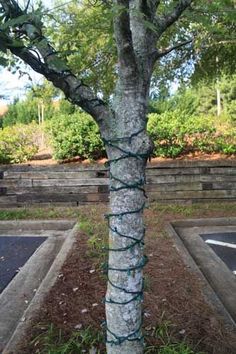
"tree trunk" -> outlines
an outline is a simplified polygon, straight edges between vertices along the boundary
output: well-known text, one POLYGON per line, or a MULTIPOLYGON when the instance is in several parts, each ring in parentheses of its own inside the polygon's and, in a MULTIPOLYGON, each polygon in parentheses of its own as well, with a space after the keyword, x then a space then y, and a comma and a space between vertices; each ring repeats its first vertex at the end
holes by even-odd
POLYGON ((217 116, 220 116, 221 114, 221 93, 219 87, 216 88, 217 104, 217 116))
POLYGON ((151 149, 151 144, 146 132, 146 93, 139 94, 136 88, 128 92, 124 89, 122 94, 116 100, 114 121, 110 130, 111 137, 105 141, 110 162, 110 212, 107 216, 109 228, 109 251, 108 274, 108 285, 106 297, 107 339, 107 354, 143 354, 143 341, 141 329, 142 323, 142 316, 141 307, 143 291, 143 274, 142 270, 147 258, 143 254, 143 241, 145 230, 143 219, 143 211, 145 203, 145 196, 144 189, 146 161, 151 149))

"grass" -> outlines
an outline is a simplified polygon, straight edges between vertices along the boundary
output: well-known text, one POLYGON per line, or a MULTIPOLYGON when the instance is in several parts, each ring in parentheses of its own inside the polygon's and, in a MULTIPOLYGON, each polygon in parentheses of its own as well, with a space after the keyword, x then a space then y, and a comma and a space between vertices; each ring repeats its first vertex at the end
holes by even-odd
POLYGON ((159 217, 161 217, 167 213, 171 213, 176 214, 179 216, 188 217, 192 217, 196 216, 200 212, 205 211, 209 212, 216 211, 225 211, 225 212, 229 211, 236 212, 236 203, 225 203, 220 202, 216 203, 202 203, 190 205, 169 204, 165 205, 157 203, 152 203, 150 207, 153 211, 157 211, 159 215, 159 217))
POLYGON ((100 216, 101 222, 97 223, 98 211, 92 208, 89 214, 87 214, 87 209, 83 214, 83 211, 80 212, 79 221, 79 226, 80 230, 84 232, 88 237, 88 243, 89 249, 88 253, 87 253, 89 257, 96 259, 96 264, 100 265, 104 263, 107 257, 107 253, 106 249, 108 248, 108 232, 106 223, 104 219, 100 216))
MULTIPOLYGON (((44 325, 38 325, 43 332, 35 338, 33 339, 32 344, 36 347, 42 348, 35 352, 39 354, 79 354, 86 353, 105 354, 104 335, 102 331, 96 331, 89 326, 89 327, 72 332, 69 337, 59 329, 56 328, 52 325, 44 325)), ((170 334, 169 334, 168 330, 171 325, 169 322, 165 321, 159 326, 153 330, 151 335, 147 336, 145 340, 146 345, 144 351, 145 354, 205 354, 202 352, 195 352, 183 341, 179 343, 172 343, 170 334), (158 338, 161 343, 160 346, 153 346, 147 344, 150 338, 151 337, 158 338)))
POLYGON ((174 325, 170 322, 162 319, 160 324, 152 329, 151 333, 150 334, 146 336, 146 343, 150 343, 150 339, 155 339, 159 341, 160 345, 159 346, 153 345, 147 345, 145 349, 145 354, 205 354, 202 352, 196 352, 192 349, 190 347, 184 340, 181 342, 173 342, 173 339, 171 333, 172 327, 174 327, 174 325))
POLYGON ((44 330, 43 332, 32 341, 32 343, 35 347, 40 346, 41 350, 36 353, 43 354, 72 354, 89 353, 87 352, 96 348, 96 354, 103 353, 97 348, 101 347, 101 343, 103 342, 103 335, 102 333, 91 328, 90 326, 84 329, 81 329, 72 333, 69 337, 64 334, 61 330, 56 328, 52 325, 46 326, 40 325, 40 328, 44 330))
MULTIPOLYGON (((81 229, 89 235, 93 235, 97 232, 101 231, 101 224, 95 225, 91 222, 100 213, 105 212, 106 208, 104 207, 99 208, 88 206, 81 206, 77 208, 50 207, 52 208, 29 208, 0 210, 0 220, 35 219, 79 218, 81 229)), ((199 215, 199 213, 204 214, 204 212, 220 211, 227 212, 229 211, 236 212, 236 203, 224 203, 220 202, 216 203, 205 203, 189 205, 167 204, 161 204, 154 202, 147 208, 153 211, 157 212, 157 221, 167 213, 176 214, 177 216, 188 217, 195 217, 199 215)))
MULTIPOLYGON (((159 352, 158 350, 158 354, 193 354, 197 353, 192 350, 189 346, 184 343, 175 343, 177 344, 172 344, 161 346, 159 352)), ((204 354, 199 352, 198 354, 204 354)))
POLYGON ((75 208, 32 208, 26 209, 28 208, 24 208, 20 209, 0 210, 0 220, 11 220, 32 219, 52 219, 65 218, 69 219, 74 218, 78 218, 78 210, 75 208))

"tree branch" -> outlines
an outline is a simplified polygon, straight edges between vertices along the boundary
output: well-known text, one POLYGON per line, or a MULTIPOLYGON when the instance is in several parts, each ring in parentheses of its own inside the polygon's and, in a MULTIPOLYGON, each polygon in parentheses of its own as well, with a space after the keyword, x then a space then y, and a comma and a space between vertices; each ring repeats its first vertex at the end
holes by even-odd
POLYGON ((114 4, 117 14, 114 18, 114 29, 118 51, 118 56, 119 60, 120 68, 123 72, 126 72, 128 76, 133 75, 136 71, 137 68, 136 63, 135 55, 133 47, 132 35, 130 26, 129 5, 129 1, 125 0, 114 0, 114 4))
POLYGON ((155 57, 156 61, 157 60, 163 57, 171 52, 180 48, 184 46, 193 42, 193 39, 189 39, 191 40, 187 40, 183 42, 178 43, 173 46, 166 48, 161 51, 157 51, 155 57))
MULTIPOLYGON (((17 35, 21 34, 28 38, 30 44, 27 48, 24 44, 15 46, 14 41, 10 38, 11 42, 7 43, 7 47, 12 53, 20 58, 29 65, 36 71, 41 74, 64 92, 66 97, 73 103, 78 105, 87 112, 92 115, 97 122, 101 122, 109 113, 109 110, 105 103, 97 97, 90 88, 83 83, 83 81, 76 77, 60 58, 57 53, 42 33, 42 23, 32 14, 28 21, 17 25, 17 28, 13 28, 17 35)), ((24 12, 14 0, 0 0, 0 3, 5 14, 5 25, 8 19, 15 19, 26 14, 24 12)))
POLYGON ((156 12, 157 9, 160 4, 161 1, 159 0, 141 0, 141 9, 143 13, 144 13, 147 18, 147 19, 151 20, 151 23, 154 20, 156 12))
POLYGON ((157 26, 158 24, 160 34, 161 34, 169 27, 176 22, 185 10, 190 6, 193 1, 194 0, 180 0, 173 10, 168 14, 163 17, 157 19, 157 26))
POLYGON ((229 40, 223 40, 212 42, 211 44, 203 45, 203 48, 208 48, 216 46, 220 44, 224 45, 231 44, 236 44, 236 39, 231 39, 229 40))

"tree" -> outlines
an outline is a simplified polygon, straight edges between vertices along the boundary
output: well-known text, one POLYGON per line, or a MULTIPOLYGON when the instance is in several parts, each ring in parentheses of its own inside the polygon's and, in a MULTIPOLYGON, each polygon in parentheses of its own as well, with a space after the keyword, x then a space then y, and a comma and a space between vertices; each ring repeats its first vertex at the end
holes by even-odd
POLYGON ((161 49, 160 42, 163 37, 167 40, 165 35, 180 18, 183 13, 192 4, 191 0, 166 1, 152 0, 101 0, 98 4, 106 9, 110 7, 113 14, 113 26, 118 60, 117 69, 117 80, 111 105, 96 96, 91 88, 84 84, 79 75, 75 75, 60 57, 60 53, 55 50, 44 35, 41 9, 29 12, 29 5, 23 11, 15 0, 0 0, 1 21, 0 34, 0 50, 4 53, 10 52, 21 59, 63 91, 66 97, 73 103, 79 106, 93 117, 99 126, 102 137, 105 143, 110 167, 110 212, 107 216, 109 229, 109 243, 108 284, 106 296, 107 342, 107 353, 137 354, 143 353, 141 304, 143 291, 143 283, 142 270, 146 262, 143 250, 145 229, 143 221, 143 211, 145 203, 145 194, 144 190, 146 162, 152 150, 152 143, 146 131, 146 123, 147 104, 152 74, 157 61, 164 56, 190 43, 192 39, 186 39, 181 31, 181 25, 176 27, 179 32, 174 34, 170 41, 171 45, 161 49))
POLYGON ((199 24, 195 28, 201 32, 201 40, 200 47, 197 51, 198 53, 194 72, 191 81, 195 83, 204 79, 210 81, 214 80, 220 77, 221 73, 231 75, 235 73, 236 65, 234 60, 236 53, 236 41, 235 34, 236 30, 235 19, 235 11, 236 13, 235 1, 229 0, 224 0, 222 1, 212 1, 208 10, 199 8, 197 11, 200 17, 204 17, 204 21, 199 22, 205 25, 203 26, 199 24))
POLYGON ((236 54, 235 25, 235 17, 236 9, 234 0, 209 0, 207 1, 194 1, 181 17, 180 21, 173 24, 171 28, 163 34, 160 43, 163 47, 167 46, 169 42, 176 40, 176 33, 179 38, 184 35, 193 39, 191 44, 184 46, 173 52, 161 58, 160 65, 156 66, 152 79, 154 97, 157 91, 158 97, 166 90, 168 93, 173 81, 177 81, 182 86, 196 85, 203 80, 212 83, 222 72, 228 75, 232 75, 235 71, 235 62, 234 58, 236 54), (218 63, 216 63, 216 57, 218 57, 218 63))
MULTIPOLYGON (((167 95, 173 79, 186 84, 195 83, 204 78, 211 81, 222 71, 228 74, 235 72, 235 63, 234 59, 236 47, 235 34, 235 9, 233 0, 217 0, 204 2, 200 1, 191 6, 188 11, 184 13, 180 20, 165 32, 159 40, 159 47, 167 48, 172 41, 174 45, 177 41, 194 39, 194 43, 182 46, 176 51, 172 51, 160 59, 160 65, 156 65, 152 78, 152 97, 167 95), (220 60, 216 66, 216 54, 220 60)), ((73 71, 83 77, 84 82, 98 92, 102 92, 104 97, 108 97, 113 91, 116 75, 116 65, 117 59, 111 24, 113 13, 110 8, 96 6, 90 1, 82 3, 70 2, 67 6, 57 7, 58 11, 56 15, 51 16, 47 29, 48 35, 63 58, 73 71)), ((164 10, 160 3, 159 12, 164 10)))
POLYGON ((26 99, 25 101, 21 101, 17 98, 15 98, 12 104, 9 105, 7 113, 4 115, 3 120, 3 125, 4 127, 16 124, 17 123, 27 124, 33 121, 37 121, 37 106, 35 100, 33 102, 31 97, 31 99, 26 99))
POLYGON ((96 6, 90 1, 84 1, 82 7, 80 2, 70 2, 65 6, 60 7, 60 3, 63 5, 62 0, 61 1, 57 7, 58 11, 48 20, 47 32, 49 37, 52 41, 56 50, 60 51, 62 57, 75 74, 79 74, 86 84, 93 88, 94 92, 103 94, 103 98, 108 98, 113 91, 116 78, 116 64, 117 60, 115 44, 113 39, 112 22, 113 14, 110 7, 96 6))
POLYGON ((41 85, 31 87, 31 88, 27 93, 25 98, 20 100, 16 98, 13 102, 9 107, 8 111, 3 118, 3 127, 13 125, 17 123, 27 124, 33 121, 39 122, 40 114, 43 106, 45 111, 45 119, 51 118, 55 110, 53 104, 52 106, 52 101, 56 94, 55 88, 47 82, 46 82, 41 85))

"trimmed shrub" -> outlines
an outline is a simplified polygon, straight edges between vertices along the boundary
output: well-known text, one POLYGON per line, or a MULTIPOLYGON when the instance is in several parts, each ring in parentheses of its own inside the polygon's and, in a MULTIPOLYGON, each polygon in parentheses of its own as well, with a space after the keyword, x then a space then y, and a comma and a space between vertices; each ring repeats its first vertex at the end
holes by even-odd
POLYGON ((4 164, 13 163, 17 163, 24 162, 32 158, 38 151, 38 147, 35 141, 35 135, 38 129, 37 123, 32 123, 28 125, 19 124, 4 128, 0 132, 0 163, 6 163, 4 164))
POLYGON ((153 152, 154 156, 171 157, 173 158, 179 156, 184 150, 186 146, 184 139, 184 133, 182 127, 183 126, 182 121, 185 117, 181 117, 178 113, 174 112, 166 112, 159 115, 157 114, 150 114, 148 122, 148 131, 154 143, 154 150, 153 152))
MULTIPOLYGON (((199 151, 206 153, 220 152, 226 154, 235 154, 235 138, 236 134, 235 130, 229 122, 227 117, 223 116, 219 117, 203 115, 189 115, 185 112, 178 110, 173 111, 167 111, 161 114, 153 113, 149 115, 148 126, 148 131, 154 143, 153 157, 164 157, 175 158, 186 153, 199 151)), ((56 115, 48 124, 51 137, 51 142, 54 152, 54 158, 61 160, 76 157, 83 159, 95 160, 105 156, 105 151, 103 143, 100 137, 98 126, 90 116, 85 113, 77 111, 72 114, 56 115)))
POLYGON ((169 157, 174 158, 179 156, 185 153, 197 151, 208 153, 219 152, 226 154, 236 154, 236 130, 228 126, 225 117, 219 117, 202 115, 196 116, 188 116, 186 113, 176 110, 158 114, 149 114, 148 131, 154 143, 154 147, 153 156, 169 157))
POLYGON ((74 157, 79 157, 82 159, 97 159, 105 156, 105 151, 103 143, 100 137, 98 126, 88 114, 79 112, 76 112, 70 115, 56 115, 49 123, 49 129, 51 137, 51 142, 54 152, 54 159, 61 160, 74 157))

